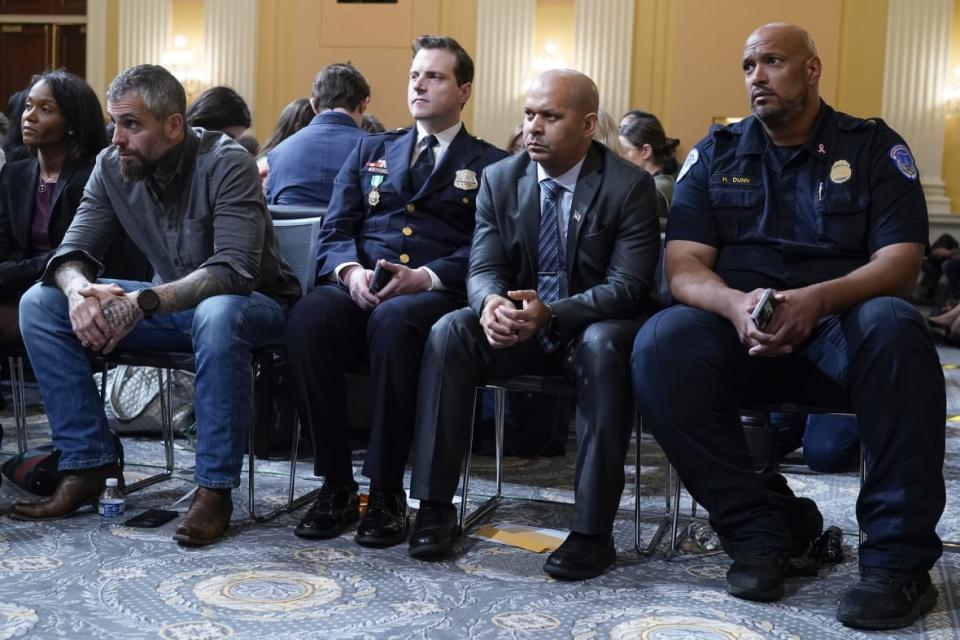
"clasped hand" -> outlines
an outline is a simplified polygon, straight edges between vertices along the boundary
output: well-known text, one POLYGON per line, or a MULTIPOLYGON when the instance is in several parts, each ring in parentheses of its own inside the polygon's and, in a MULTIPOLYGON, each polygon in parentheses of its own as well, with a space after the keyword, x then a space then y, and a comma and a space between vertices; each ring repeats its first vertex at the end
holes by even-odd
POLYGON ((432 285, 432 280, 429 274, 423 268, 413 269, 401 264, 396 264, 381 259, 379 262, 383 268, 392 273, 391 280, 376 294, 370 292, 369 288, 373 274, 373 270, 365 269, 359 265, 349 266, 341 276, 342 281, 346 284, 352 300, 364 310, 370 310, 387 299, 401 295, 430 289, 432 285))
POLYGON ((809 336, 824 313, 822 301, 812 288, 802 288, 775 293, 776 307, 772 317, 764 330, 758 329, 752 319, 751 315, 763 291, 759 289, 741 294, 734 304, 730 319, 734 325, 743 344, 748 347, 751 356, 773 357, 791 353, 795 347, 809 336))
POLYGON ((111 352, 116 346, 133 328, 143 315, 136 303, 135 294, 129 294, 116 284, 94 284, 90 283, 72 292, 68 297, 71 327, 83 346, 106 354, 111 352))
POLYGON ((487 297, 480 318, 480 323, 490 345, 495 349, 506 348, 527 340, 549 321, 550 311, 538 297, 534 290, 507 291, 507 297, 492 295, 487 297), (515 302, 521 302, 521 307, 517 308, 515 302))

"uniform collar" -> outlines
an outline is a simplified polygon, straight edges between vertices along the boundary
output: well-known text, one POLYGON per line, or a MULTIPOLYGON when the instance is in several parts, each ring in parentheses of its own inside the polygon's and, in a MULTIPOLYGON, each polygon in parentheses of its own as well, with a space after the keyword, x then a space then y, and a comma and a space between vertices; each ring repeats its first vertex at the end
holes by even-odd
MULTIPOLYGON (((814 157, 824 163, 828 162, 834 141, 830 124, 834 110, 821 99, 821 105, 811 133, 801 147, 814 157)), ((761 155, 772 143, 757 116, 751 116, 743 121, 742 132, 737 149, 737 155, 761 155)))
MULTIPOLYGON (((442 151, 445 151, 463 127, 462 121, 458 121, 455 125, 438 133, 434 134, 437 139, 442 151)), ((420 142, 428 135, 420 122, 416 122, 417 136, 415 146, 419 146, 420 142)))

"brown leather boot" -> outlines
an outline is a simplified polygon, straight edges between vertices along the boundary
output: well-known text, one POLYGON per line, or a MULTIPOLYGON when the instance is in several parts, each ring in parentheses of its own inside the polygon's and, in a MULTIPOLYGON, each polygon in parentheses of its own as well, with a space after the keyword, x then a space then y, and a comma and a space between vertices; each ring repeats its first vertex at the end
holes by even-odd
POLYGON ((83 506, 95 502, 104 488, 106 479, 113 477, 118 479, 118 485, 122 490, 124 483, 121 467, 117 462, 88 469, 66 471, 53 495, 38 501, 19 501, 14 503, 9 514, 11 518, 19 520, 53 520, 72 516, 83 506))
POLYGON ((233 506, 230 489, 211 489, 200 487, 194 496, 190 506, 173 536, 175 540, 185 545, 200 546, 215 542, 225 535, 229 527, 233 506))

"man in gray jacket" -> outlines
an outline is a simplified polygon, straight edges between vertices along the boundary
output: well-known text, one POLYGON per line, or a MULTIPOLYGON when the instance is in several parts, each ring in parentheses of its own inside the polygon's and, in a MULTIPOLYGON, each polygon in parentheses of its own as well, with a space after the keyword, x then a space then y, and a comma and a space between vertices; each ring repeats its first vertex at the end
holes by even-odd
POLYGON ((107 110, 115 124, 113 145, 100 154, 74 220, 41 279, 21 300, 21 330, 49 417, 63 478, 54 495, 44 501, 14 504, 10 517, 29 521, 67 517, 97 497, 108 477, 123 478, 116 450, 91 373, 88 351, 108 353, 115 349, 194 352, 197 366, 195 415, 197 419, 196 478, 199 489, 173 538, 184 544, 210 544, 226 533, 232 511, 231 489, 238 486, 251 407, 251 352, 255 347, 283 343, 284 307, 299 297, 300 285, 281 257, 261 192, 256 165, 244 149, 220 133, 185 126, 185 95, 179 82, 161 66, 143 65, 121 72, 108 89, 107 110), (103 253, 121 228, 149 259, 159 283, 98 281, 103 253))

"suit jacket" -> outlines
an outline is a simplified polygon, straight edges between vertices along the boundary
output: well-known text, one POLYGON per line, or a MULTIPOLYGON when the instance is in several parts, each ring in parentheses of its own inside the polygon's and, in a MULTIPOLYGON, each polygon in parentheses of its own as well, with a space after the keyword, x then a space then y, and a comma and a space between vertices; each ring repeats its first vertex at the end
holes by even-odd
MULTIPOLYGON (((566 261, 570 295, 551 304, 559 320, 560 342, 564 343, 579 334, 587 325, 600 320, 634 318, 658 306, 653 290, 655 270, 659 260, 659 228, 655 185, 651 176, 595 141, 588 151, 575 188, 566 241, 566 261)), ((537 166, 526 153, 521 153, 487 168, 477 201, 477 224, 471 251, 467 287, 470 305, 479 314, 487 296, 517 289, 537 289, 540 201, 537 166)))
POLYGON ((315 206, 328 206, 330 199, 335 177, 359 139, 367 135, 366 131, 358 127, 349 115, 333 111, 328 111, 316 115, 309 124, 282 142, 267 155, 269 171, 266 184, 267 204, 299 204, 315 206))
POLYGON ((317 276, 327 277, 342 263, 355 262, 371 269, 380 257, 415 268, 426 266, 438 276, 445 287, 463 294, 471 239, 475 224, 475 199, 485 166, 506 157, 506 152, 469 135, 463 127, 449 146, 433 172, 418 193, 411 192, 409 176, 410 163, 418 131, 414 128, 363 137, 336 178, 334 192, 319 235, 317 276))
MULTIPOLYGON (((0 298, 17 298, 40 278, 53 251, 30 258, 30 229, 34 212, 34 200, 39 178, 39 162, 35 158, 6 163, 0 170, 0 298)), ((77 165, 64 165, 56 185, 48 231, 51 246, 55 248, 61 243, 65 233, 73 219, 84 192, 84 188, 93 166, 93 159, 77 165)), ((104 261, 104 277, 150 280, 152 272, 144 256, 136 249, 125 235, 121 234, 115 241, 104 261)))

